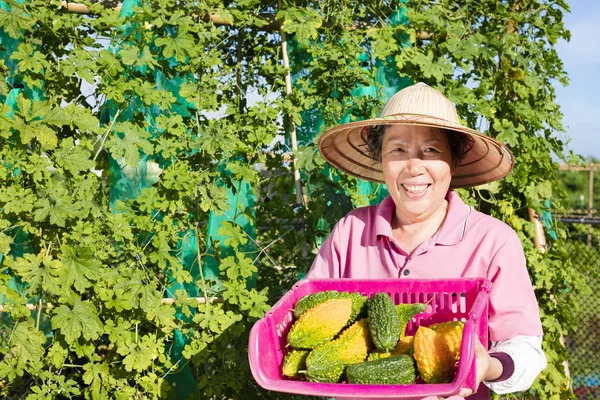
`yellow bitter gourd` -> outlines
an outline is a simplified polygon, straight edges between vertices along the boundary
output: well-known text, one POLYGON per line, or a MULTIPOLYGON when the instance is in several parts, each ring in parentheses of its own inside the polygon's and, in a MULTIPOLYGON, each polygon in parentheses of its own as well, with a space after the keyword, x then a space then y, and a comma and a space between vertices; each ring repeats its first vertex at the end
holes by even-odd
POLYGON ((304 313, 292 326, 287 336, 288 344, 296 349, 312 349, 320 345, 329 341, 342 330, 350 318, 352 311, 352 300, 348 298, 331 299, 317 305, 304 313))
POLYGON ((355 292, 350 293, 346 291, 344 292, 340 292, 332 290, 327 291, 323 291, 310 294, 304 296, 297 301, 294 307, 293 312, 295 318, 299 318, 303 313, 317 305, 331 299, 338 298, 348 298, 352 299, 353 305, 353 309, 351 317, 347 325, 348 326, 352 325, 357 320, 366 316, 367 303, 368 299, 367 297, 355 292))
POLYGON ((402 336, 391 353, 392 355, 409 354, 410 354, 414 344, 414 336, 402 336))
POLYGON ((338 338, 330 342, 324 344, 311 351, 306 361, 307 369, 306 376, 309 381, 334 383, 339 382, 345 370, 346 366, 364 361, 367 356, 371 343, 367 319, 361 319, 342 332, 338 338))
POLYGON ((310 350, 301 350, 293 350, 287 353, 284 358, 282 368, 282 374, 289 377, 295 377, 300 370, 304 370, 306 367, 306 359, 310 351, 310 350))
POLYGON ((372 351, 374 352, 369 353, 367 357, 367 361, 372 361, 380 359, 385 358, 392 356, 392 353, 390 352, 372 351))
POLYGON ((423 381, 427 383, 446 383, 450 382, 452 378, 454 362, 451 354, 444 340, 434 330, 421 326, 417 330, 414 340, 414 351, 413 355, 417 364, 417 368, 423 381))
POLYGON ((446 343, 455 361, 459 360, 461 346, 464 323, 460 321, 450 321, 448 322, 438 323, 430 326, 437 334, 441 336, 446 343))

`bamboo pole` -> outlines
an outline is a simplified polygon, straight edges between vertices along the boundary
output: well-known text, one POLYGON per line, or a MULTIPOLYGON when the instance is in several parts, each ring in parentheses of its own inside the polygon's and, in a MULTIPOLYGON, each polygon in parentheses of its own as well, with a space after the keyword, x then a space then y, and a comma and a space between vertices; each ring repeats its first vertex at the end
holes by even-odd
MULTIPOLYGON (((534 245, 539 251, 543 253, 547 250, 547 246, 544 231, 543 225, 540 216, 532 208, 528 208, 529 218, 530 222, 534 223, 535 228, 534 233, 534 245)), ((565 375, 570 383, 572 382, 569 367, 568 360, 564 360, 563 364, 565 371, 565 375)), ((565 343, 564 337, 561 333, 559 340, 562 346, 566 348, 565 343)))
MULTIPOLYGON (((293 151, 292 156, 292 164, 294 176, 296 195, 296 204, 299 206, 304 207, 308 204, 307 197, 303 192, 302 187, 300 172, 297 167, 297 163, 296 156, 298 148, 296 133, 296 127, 292 117, 288 115, 289 126, 291 146, 293 151)), ((286 96, 290 96, 292 93, 292 86, 289 59, 287 49, 287 33, 282 29, 280 29, 282 56, 284 68, 285 69, 284 76, 286 92, 286 96)), ((306 261, 308 258, 308 247, 305 240, 302 245, 302 251, 303 257, 306 261)), ((281 8, 281 0, 278 0, 278 8, 281 8)), ((300 224, 302 225, 303 221, 299 220, 300 224)))
MULTIPOLYGON (((62 7, 66 8, 68 12, 79 14, 90 14, 91 12, 89 8, 86 5, 82 4, 65 1, 62 1, 61 4, 62 7)), ((121 2, 113 7, 109 7, 116 11, 120 11, 122 7, 122 6, 121 2)))
MULTIPOLYGON (((281 30, 282 51, 283 63, 285 70, 285 81, 286 95, 289 96, 292 94, 292 88, 288 54, 287 51, 287 36, 285 31, 281 30)), ((306 204, 306 200, 303 194, 300 172, 297 167, 297 162, 295 154, 292 152, 292 162, 296 193, 296 203, 302 206, 306 204)), ((298 148, 295 124, 292 117, 288 114, 290 137, 291 145, 293 152, 297 152, 298 148)))

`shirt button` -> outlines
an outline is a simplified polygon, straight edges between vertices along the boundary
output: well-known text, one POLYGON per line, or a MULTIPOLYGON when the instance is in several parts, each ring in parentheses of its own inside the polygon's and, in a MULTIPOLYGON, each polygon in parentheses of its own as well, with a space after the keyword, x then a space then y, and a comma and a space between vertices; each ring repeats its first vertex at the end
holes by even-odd
POLYGON ((403 275, 408 276, 410 273, 411 272, 407 269, 406 268, 403 272, 403 275))

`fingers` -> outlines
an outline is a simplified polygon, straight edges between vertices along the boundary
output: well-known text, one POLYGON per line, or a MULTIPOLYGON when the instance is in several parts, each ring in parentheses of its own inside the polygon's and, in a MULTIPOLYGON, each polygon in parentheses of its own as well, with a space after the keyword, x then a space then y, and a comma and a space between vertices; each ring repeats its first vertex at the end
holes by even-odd
POLYGON ((470 396, 476 392, 469 388, 462 388, 458 395, 462 397, 466 397, 470 396))

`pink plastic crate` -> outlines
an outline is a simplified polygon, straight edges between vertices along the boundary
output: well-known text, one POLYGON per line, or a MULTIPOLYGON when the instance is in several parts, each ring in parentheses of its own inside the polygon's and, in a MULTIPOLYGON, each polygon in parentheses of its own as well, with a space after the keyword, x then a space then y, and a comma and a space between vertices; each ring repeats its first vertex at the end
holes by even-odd
MULTIPOLYGON (((488 299, 491 282, 485 279, 425 280, 392 279, 388 280, 320 279, 300 281, 276 303, 262 319, 256 322, 251 331, 249 341, 249 360, 253 376, 259 385, 268 390, 305 395, 342 398, 421 399, 427 396, 449 396, 457 394, 462 387, 475 387, 475 335, 478 335, 482 343, 487 347, 488 339, 487 319, 488 309, 488 299), (386 292, 391 295, 395 303, 428 303, 427 309, 416 316, 407 328, 407 333, 413 335, 419 325, 429 326, 433 323, 456 320, 461 320, 465 323, 461 348, 461 354, 454 380, 446 384, 430 384, 418 383, 410 385, 365 385, 342 383, 330 384, 293 380, 281 375, 282 361, 286 353, 287 335, 293 321, 292 309, 297 301, 304 295, 326 290, 358 292, 369 297, 378 292, 386 292)), ((469 399, 489 398, 489 393, 482 384, 477 394, 469 399)))

